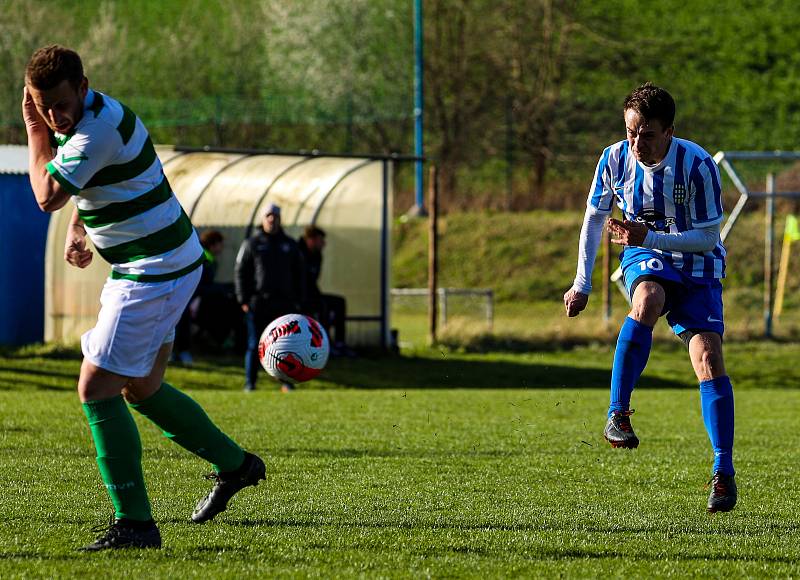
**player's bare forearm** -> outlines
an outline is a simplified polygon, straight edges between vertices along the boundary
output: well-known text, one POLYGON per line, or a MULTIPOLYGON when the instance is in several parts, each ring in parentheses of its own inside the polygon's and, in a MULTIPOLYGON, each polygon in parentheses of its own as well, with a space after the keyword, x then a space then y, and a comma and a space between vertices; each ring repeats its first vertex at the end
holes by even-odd
POLYGON ((65 205, 70 196, 52 177, 47 170, 47 163, 53 159, 53 151, 50 145, 49 133, 46 125, 36 109, 26 87, 23 93, 22 113, 25 124, 28 141, 29 159, 29 177, 36 200, 40 208, 46 212, 56 211, 65 205))
POLYGON ((91 262, 93 258, 93 254, 91 250, 86 247, 86 231, 75 207, 72 214, 65 241, 65 252, 64 257, 67 262, 72 265, 81 268, 87 267, 91 262))
POLYGON ((30 131, 28 136, 29 150, 29 177, 36 200, 40 208, 46 212, 52 212, 58 210, 66 204, 70 197, 69 193, 65 191, 49 173, 46 166, 48 162, 52 160, 52 154, 47 133, 43 135, 37 133, 31 134, 30 131))
POLYGON ((73 210, 70 219, 70 227, 80 227, 85 233, 85 227, 81 218, 78 212, 77 208, 73 208, 73 210))

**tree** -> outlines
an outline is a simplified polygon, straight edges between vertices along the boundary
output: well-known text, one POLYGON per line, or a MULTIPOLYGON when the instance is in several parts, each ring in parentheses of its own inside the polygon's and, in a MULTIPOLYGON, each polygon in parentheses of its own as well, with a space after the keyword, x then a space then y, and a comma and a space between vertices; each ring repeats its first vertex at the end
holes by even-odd
POLYGON ((441 192, 443 196, 452 195, 457 190, 457 170, 480 149, 481 133, 492 128, 487 123, 486 112, 498 98, 498 74, 503 74, 487 56, 487 51, 493 50, 497 39, 498 15, 494 2, 483 0, 438 0, 426 4, 425 25, 425 97, 427 106, 426 127, 439 168, 441 192))
POLYGON ((570 38, 577 27, 573 21, 574 0, 504 0, 501 8, 505 14, 503 50, 495 55, 503 60, 495 66, 501 67, 504 62, 515 135, 521 148, 532 158, 531 190, 537 198, 544 193, 548 164, 554 153, 555 142, 558 137, 558 127, 563 125, 563 117, 569 114, 568 108, 560 107, 562 87, 566 77, 565 72, 570 38))

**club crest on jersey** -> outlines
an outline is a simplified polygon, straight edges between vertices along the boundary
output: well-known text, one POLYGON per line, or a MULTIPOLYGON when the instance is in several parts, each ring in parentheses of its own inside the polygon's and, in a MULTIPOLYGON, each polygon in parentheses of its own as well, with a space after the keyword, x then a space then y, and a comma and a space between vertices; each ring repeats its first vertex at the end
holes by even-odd
POLYGON ((668 233, 671 226, 675 224, 675 218, 665 216, 664 214, 653 209, 643 209, 640 213, 635 216, 634 221, 645 224, 651 231, 664 233, 668 233))
POLYGON ((676 205, 684 205, 686 198, 686 189, 684 184, 680 183, 676 183, 673 187, 673 200, 676 205))

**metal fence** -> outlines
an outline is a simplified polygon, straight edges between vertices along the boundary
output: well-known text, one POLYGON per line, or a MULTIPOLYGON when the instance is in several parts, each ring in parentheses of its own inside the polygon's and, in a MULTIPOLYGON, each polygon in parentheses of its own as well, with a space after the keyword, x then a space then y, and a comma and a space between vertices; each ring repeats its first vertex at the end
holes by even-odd
MULTIPOLYGON (((494 294, 492 289, 437 288, 438 308, 440 321, 443 326, 447 324, 448 317, 452 312, 451 304, 454 298, 465 298, 478 299, 483 303, 480 309, 490 331, 493 325, 494 317, 494 294)), ((404 297, 421 298, 427 297, 429 293, 428 289, 422 288, 393 288, 390 293, 393 300, 404 297)), ((466 308, 473 310, 469 314, 475 316, 476 312, 471 305, 466 308)), ((423 303, 421 307, 425 308, 427 304, 423 303)))

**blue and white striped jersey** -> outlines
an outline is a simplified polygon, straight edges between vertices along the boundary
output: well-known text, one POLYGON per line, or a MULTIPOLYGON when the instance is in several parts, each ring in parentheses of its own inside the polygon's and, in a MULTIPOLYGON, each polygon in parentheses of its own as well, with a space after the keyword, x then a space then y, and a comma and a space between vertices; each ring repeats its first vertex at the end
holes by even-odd
MULTIPOLYGON (((673 137, 667 155, 659 164, 651 167, 638 162, 630 151, 628 142, 624 140, 607 147, 600 158, 589 194, 587 203, 601 212, 611 212, 614 202, 621 209, 626 219, 646 224, 650 230, 661 233, 675 233, 711 226, 720 222, 723 217, 719 171, 711 156, 698 145, 690 141, 673 137)), ((725 276, 725 249, 720 240, 712 251, 701 253, 653 250, 662 255, 665 261, 694 278, 719 279, 725 276)))

